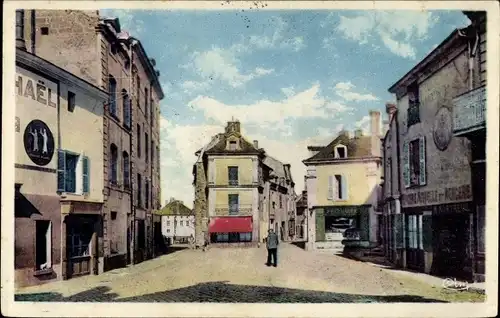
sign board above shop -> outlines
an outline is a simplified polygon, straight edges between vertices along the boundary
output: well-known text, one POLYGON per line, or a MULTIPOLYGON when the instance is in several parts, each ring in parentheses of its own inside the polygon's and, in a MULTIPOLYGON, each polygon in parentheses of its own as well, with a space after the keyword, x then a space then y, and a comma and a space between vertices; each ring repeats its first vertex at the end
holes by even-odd
POLYGON ((57 105, 58 97, 58 84, 43 77, 20 67, 16 67, 16 74, 15 83, 17 96, 32 100, 46 106, 49 106, 55 109, 57 105))
POLYGON ((472 200, 472 190, 470 185, 464 185, 455 187, 440 188, 433 190, 410 193, 403 195, 402 203, 403 207, 413 207, 434 205, 441 204, 447 204, 451 203, 468 201, 472 200))
POLYGON ((486 122, 486 86, 481 87, 468 92, 453 99, 453 132, 456 134, 460 134, 460 132, 467 131, 476 128, 478 129, 484 126, 486 122))

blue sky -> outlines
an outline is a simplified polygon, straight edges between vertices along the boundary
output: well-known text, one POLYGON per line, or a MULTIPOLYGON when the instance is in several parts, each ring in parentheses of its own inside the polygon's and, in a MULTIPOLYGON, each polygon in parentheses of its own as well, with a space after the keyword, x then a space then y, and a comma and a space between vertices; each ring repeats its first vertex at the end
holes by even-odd
POLYGON ((101 15, 119 18, 123 29, 140 39, 149 56, 155 58, 161 74, 160 80, 166 96, 161 103, 162 120, 161 124, 162 200, 174 197, 183 200, 187 206, 192 207, 193 194, 191 168, 196 159, 194 152, 210 140, 211 136, 223 130, 226 122, 233 117, 241 121, 244 133, 249 140, 257 139, 270 155, 284 162, 291 163, 297 193, 303 189, 303 177, 305 169, 301 161, 307 157, 307 145, 328 143, 340 129, 354 130, 359 127, 368 132, 368 112, 373 109, 380 110, 384 115, 385 103, 394 99, 386 90, 439 44, 456 28, 466 26, 468 21, 461 11, 369 11, 325 10, 264 10, 239 9, 235 10, 101 10, 101 15))

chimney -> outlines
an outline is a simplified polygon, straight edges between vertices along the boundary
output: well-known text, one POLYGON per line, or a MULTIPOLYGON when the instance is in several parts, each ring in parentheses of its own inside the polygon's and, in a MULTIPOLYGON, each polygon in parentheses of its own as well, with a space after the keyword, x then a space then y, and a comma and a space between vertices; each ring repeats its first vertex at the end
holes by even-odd
POLYGON ((363 136, 363 131, 362 129, 358 129, 356 130, 355 131, 355 138, 359 138, 363 136))
POLYGON ((380 130, 381 130, 380 124, 381 115, 379 111, 375 111, 373 110, 369 112, 370 116, 371 141, 372 156, 379 157, 381 156, 381 142, 380 138, 381 134, 380 130))
POLYGON ((24 33, 24 14, 25 10, 16 10, 16 48, 19 48, 26 51, 26 47, 24 33))
POLYGON ((391 121, 394 115, 397 110, 397 106, 393 103, 386 103, 386 112, 389 116, 389 122, 391 121))
POLYGON ((350 136, 349 131, 345 130, 341 130, 339 133, 339 136, 342 136, 343 135, 349 138, 350 136))
POLYGON ((253 140, 253 144, 256 149, 259 149, 258 140, 253 140))
POLYGON ((226 127, 225 133, 235 132, 240 133, 240 122, 236 120, 231 120, 233 121, 229 121, 226 127))
POLYGON ((169 200, 169 203, 176 201, 175 200, 174 196, 173 198, 172 196, 169 200))

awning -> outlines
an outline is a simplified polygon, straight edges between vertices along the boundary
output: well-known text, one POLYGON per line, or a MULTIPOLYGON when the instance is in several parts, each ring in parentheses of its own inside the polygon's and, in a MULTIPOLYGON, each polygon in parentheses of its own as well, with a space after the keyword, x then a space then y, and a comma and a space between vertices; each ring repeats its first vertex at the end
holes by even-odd
POLYGON ((219 217, 210 219, 209 228, 209 233, 229 233, 233 232, 244 233, 252 232, 252 217, 219 217))

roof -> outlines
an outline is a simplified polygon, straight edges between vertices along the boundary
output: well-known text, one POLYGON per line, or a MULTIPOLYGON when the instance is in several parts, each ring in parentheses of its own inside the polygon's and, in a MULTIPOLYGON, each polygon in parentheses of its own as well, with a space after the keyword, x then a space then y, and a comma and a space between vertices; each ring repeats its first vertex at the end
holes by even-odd
POLYGON ((160 210, 155 213, 155 214, 160 215, 194 215, 193 211, 184 205, 181 201, 177 200, 174 200, 170 202, 160 210))
POLYGON ((371 142, 371 136, 367 136, 355 137, 350 138, 347 134, 339 134, 333 141, 317 153, 311 157, 303 161, 305 163, 315 162, 319 161, 330 160, 337 160, 342 161, 347 160, 345 159, 336 159, 334 156, 334 147, 341 144, 347 147, 347 159, 354 159, 367 158, 372 157, 371 142))

